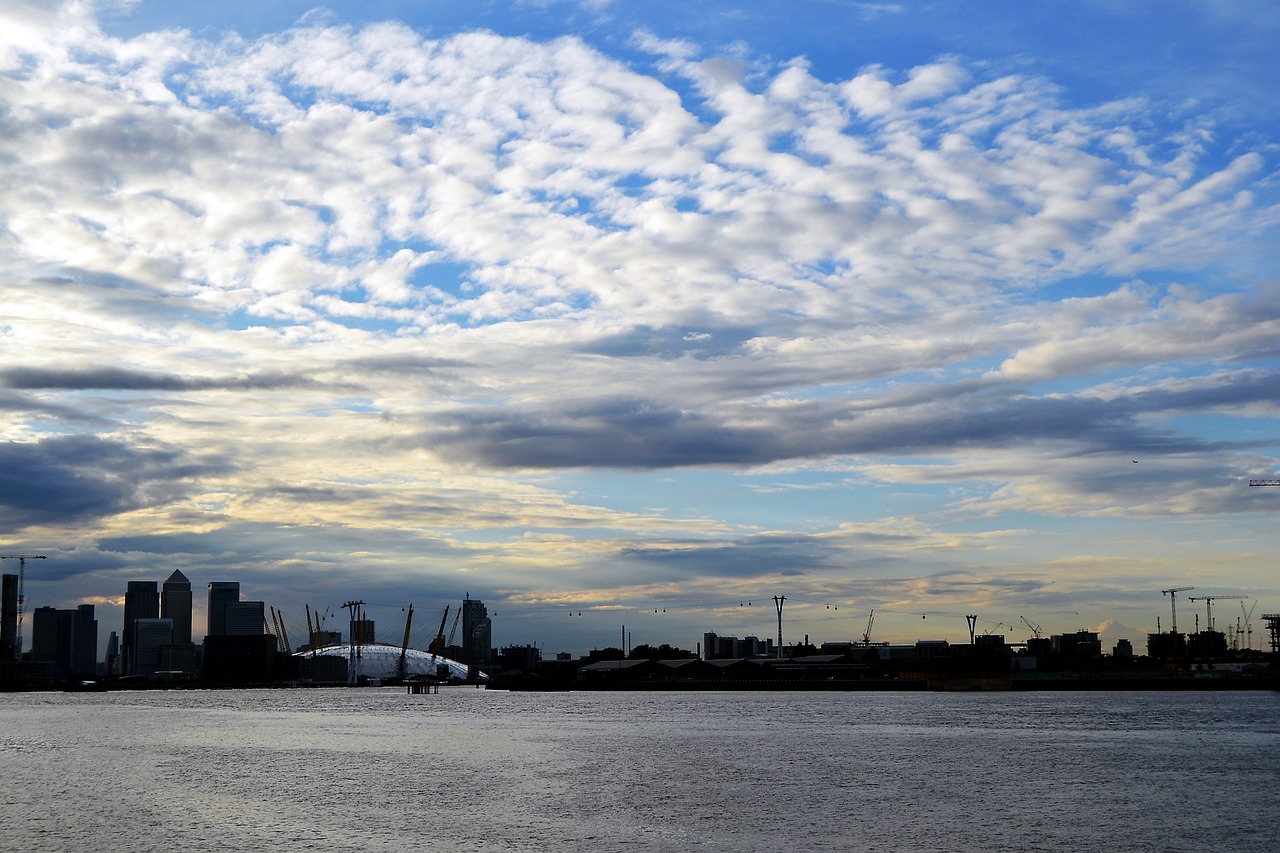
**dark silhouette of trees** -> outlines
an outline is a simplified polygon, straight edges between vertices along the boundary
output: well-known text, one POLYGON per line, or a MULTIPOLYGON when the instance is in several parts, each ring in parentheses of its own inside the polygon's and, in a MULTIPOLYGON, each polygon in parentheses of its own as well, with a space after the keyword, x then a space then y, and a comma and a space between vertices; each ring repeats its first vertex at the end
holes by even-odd
POLYGON ((584 664, 590 664, 604 661, 619 660, 626 659, 626 654, 622 649, 615 647, 608 647, 603 649, 593 649, 586 657, 584 664))

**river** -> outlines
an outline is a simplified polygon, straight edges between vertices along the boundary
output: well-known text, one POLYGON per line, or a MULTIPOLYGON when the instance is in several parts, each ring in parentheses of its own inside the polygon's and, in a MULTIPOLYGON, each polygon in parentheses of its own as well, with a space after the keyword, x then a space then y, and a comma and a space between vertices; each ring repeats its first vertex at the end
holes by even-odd
POLYGON ((513 693, 457 687, 432 695, 408 695, 399 688, 0 694, 0 849, 16 851, 593 851, 1076 851, 1258 851, 1274 847, 1276 799, 1280 796, 1280 693, 1262 691, 1191 693, 787 693, 783 692, 513 693))

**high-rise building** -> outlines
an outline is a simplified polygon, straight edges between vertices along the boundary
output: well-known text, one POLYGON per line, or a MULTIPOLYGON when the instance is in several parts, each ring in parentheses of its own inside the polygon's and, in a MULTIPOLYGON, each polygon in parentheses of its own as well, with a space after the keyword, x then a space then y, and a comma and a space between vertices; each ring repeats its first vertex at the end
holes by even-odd
POLYGON ((75 677, 91 679, 96 673, 97 639, 97 622, 92 604, 84 604, 74 609, 56 609, 48 606, 37 608, 32 615, 32 637, 31 662, 53 665, 53 677, 59 680, 75 677))
POLYGON ((154 581, 130 581, 127 586, 124 605, 124 622, 122 634, 122 674, 134 674, 134 623, 140 619, 154 619, 159 617, 159 593, 158 584, 154 581))
POLYGON ((192 608, 193 602, 191 584, 181 571, 175 570, 162 586, 160 617, 171 619, 173 623, 173 645, 184 645, 192 642, 192 608))
POLYGON ((265 603, 261 601, 237 601, 227 603, 224 612, 225 624, 223 633, 227 635, 261 635, 265 633, 265 603))
POLYGON ((112 630, 109 635, 106 653, 104 663, 103 674, 110 676, 115 675, 119 675, 121 670, 120 663, 120 655, 118 634, 112 630))
POLYGON ((239 602, 240 594, 240 587, 238 582, 209 582, 208 587, 208 603, 207 626, 206 635, 222 636, 228 633, 226 614, 228 604, 239 602))
POLYGON ((462 625, 463 633, 462 642, 463 658, 462 662, 468 666, 470 677, 474 678, 477 670, 488 669, 491 650, 491 623, 487 615, 487 609, 481 601, 469 599, 469 593, 462 604, 462 625))
MULTIPOLYGON (((58 610, 50 606, 42 606, 31 611, 31 635, 30 660, 34 663, 58 665, 60 646, 64 653, 69 655, 70 623, 68 619, 66 626, 68 636, 63 640, 58 610)), ((66 668, 66 661, 62 669, 66 668)))
POLYGON ((133 675, 147 675, 163 669, 165 648, 172 645, 173 623, 171 619, 157 618, 141 618, 134 622, 134 652, 133 675))
POLYGON ((16 659, 17 654, 16 643, 18 576, 13 574, 3 574, 0 578, 0 661, 10 661, 16 659))
POLYGON ((94 604, 81 604, 73 611, 72 622, 70 661, 71 674, 83 678, 92 678, 97 674, 98 622, 95 616, 94 604))

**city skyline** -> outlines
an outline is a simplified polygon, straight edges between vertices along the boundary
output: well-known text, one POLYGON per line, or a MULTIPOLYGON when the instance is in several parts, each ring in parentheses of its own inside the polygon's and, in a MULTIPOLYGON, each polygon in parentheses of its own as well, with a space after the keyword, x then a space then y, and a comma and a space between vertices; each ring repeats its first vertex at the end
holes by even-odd
POLYGON ((873 609, 878 639, 965 639, 968 613, 992 630, 1032 621, 1051 633, 1096 630, 1106 646, 1168 627, 1173 587, 1184 632, 1205 609, 1184 597, 1249 595, 1229 616, 1280 611, 1278 489, 1248 485, 1280 474, 1280 283, 1276 275, 1280 123, 1271 107, 1280 11, 1268 3, 1044 3, 1003 15, 989 2, 816 2, 798 10, 763 2, 628 5, 610 1, 233 3, 14 0, 0 8, 0 87, 5 188, 0 213, 0 552, 48 556, 25 570, 25 611, 95 604, 100 635, 122 628, 128 583, 233 579, 300 625, 304 607, 336 609, 353 597, 430 616, 469 597, 486 602, 497 645, 532 643, 577 654, 614 643, 623 624, 642 642, 690 646, 703 634, 774 636, 773 597, 785 596, 787 637, 860 638, 873 609))

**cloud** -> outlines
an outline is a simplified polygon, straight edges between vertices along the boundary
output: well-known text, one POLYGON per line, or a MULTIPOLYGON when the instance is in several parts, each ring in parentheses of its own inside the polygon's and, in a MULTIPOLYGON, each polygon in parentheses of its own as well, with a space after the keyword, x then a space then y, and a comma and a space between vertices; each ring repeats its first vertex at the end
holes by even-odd
MULTIPOLYGON (((1273 467, 1277 322, 1272 241, 1278 209, 1268 137, 1141 97, 1096 103, 1009 62, 949 55, 900 67, 869 51, 861 69, 797 57, 779 62, 740 46, 723 53, 652 27, 629 35, 630 60, 608 54, 613 36, 512 37, 480 30, 428 34, 401 23, 348 24, 327 13, 254 38, 166 30, 123 39, 102 32, 91 5, 19 3, 0 9, 0 152, 6 184, 0 199, 2 517, 88 553, 131 554, 138 572, 174 558, 214 570, 221 554, 265 584, 302 564, 338 578, 336 554, 355 554, 391 590, 397 570, 432 583, 483 576, 495 588, 598 595, 634 580, 636 599, 676 587, 788 584, 892 601, 1059 590, 1045 579, 1013 575, 991 555, 1005 546, 1029 561, 1039 540, 1021 521, 1257 517, 1231 473, 1273 467)), ((899 5, 845 4, 865 27, 902 12, 899 5)), ((602 28, 618 4, 585 4, 602 28)))
POLYGON ((78 370, 66 370, 31 368, 16 368, 6 370, 0 369, 0 385, 16 389, 109 390, 126 391, 195 391, 215 389, 269 389, 311 384, 309 380, 291 375, 266 375, 217 378, 189 378, 121 368, 98 368, 78 370))
POLYGON ((198 462, 177 449, 144 449, 98 438, 65 436, 46 439, 37 443, 0 443, 0 517, 11 530, 52 521, 82 523, 147 506, 158 506, 173 501, 191 488, 191 479, 227 468, 210 462, 198 462))

